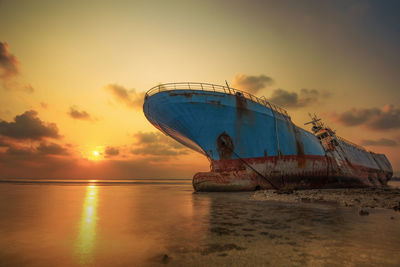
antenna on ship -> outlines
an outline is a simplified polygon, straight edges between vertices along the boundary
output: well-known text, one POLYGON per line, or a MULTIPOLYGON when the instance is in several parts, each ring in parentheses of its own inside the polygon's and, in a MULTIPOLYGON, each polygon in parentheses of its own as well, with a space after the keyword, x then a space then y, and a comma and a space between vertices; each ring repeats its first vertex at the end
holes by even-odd
POLYGON ((226 85, 230 93, 231 93, 231 91, 228 83, 226 79, 225 81, 226 85))
POLYGON ((311 124, 313 125, 312 130, 315 134, 316 133, 321 130, 324 126, 320 118, 319 119, 315 113, 312 116, 309 112, 308 116, 309 115, 311 119, 311 121, 303 124, 306 125, 311 124))

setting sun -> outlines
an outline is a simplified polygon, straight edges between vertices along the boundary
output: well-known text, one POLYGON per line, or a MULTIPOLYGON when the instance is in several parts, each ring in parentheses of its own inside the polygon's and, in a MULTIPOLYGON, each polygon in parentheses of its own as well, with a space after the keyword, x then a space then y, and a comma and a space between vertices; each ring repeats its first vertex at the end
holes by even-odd
POLYGON ((89 155, 88 153, 87 159, 91 160, 92 161, 99 161, 103 159, 104 158, 103 155, 103 151, 100 147, 100 150, 97 146, 96 149, 97 150, 90 150, 89 155))

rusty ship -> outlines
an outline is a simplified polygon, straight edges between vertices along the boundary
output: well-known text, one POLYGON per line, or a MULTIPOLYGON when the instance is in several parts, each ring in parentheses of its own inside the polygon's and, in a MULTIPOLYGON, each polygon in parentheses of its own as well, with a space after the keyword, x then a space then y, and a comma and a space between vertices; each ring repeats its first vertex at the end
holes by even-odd
POLYGON ((246 92, 232 88, 228 84, 224 86, 204 83, 176 83, 160 84, 147 91, 143 107, 144 115, 157 129, 186 146, 206 156, 210 162, 210 171, 196 173, 193 178, 193 186, 196 191, 247 191, 252 190, 290 188, 299 189, 353 187, 384 187, 393 174, 392 166, 384 154, 376 154, 338 136, 331 128, 327 127, 314 115, 307 124, 313 125, 310 132, 294 124, 286 110, 279 106, 267 101, 265 97, 257 97, 246 92))

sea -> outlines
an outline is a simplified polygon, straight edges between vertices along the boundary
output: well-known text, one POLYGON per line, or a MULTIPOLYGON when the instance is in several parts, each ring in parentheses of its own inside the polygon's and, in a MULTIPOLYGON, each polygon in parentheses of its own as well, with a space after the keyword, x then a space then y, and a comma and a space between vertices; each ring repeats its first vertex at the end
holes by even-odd
MULTIPOLYGON (((342 207, 334 203, 283 203, 275 201, 258 201, 251 197, 255 192, 223 193, 194 193, 190 179, 80 180, 10 179, 0 181, 0 266, 219 266, 400 266, 400 212, 387 209, 370 209, 369 216, 360 216, 356 208, 342 207)), ((392 182, 392 186, 400 188, 400 182, 392 182)))

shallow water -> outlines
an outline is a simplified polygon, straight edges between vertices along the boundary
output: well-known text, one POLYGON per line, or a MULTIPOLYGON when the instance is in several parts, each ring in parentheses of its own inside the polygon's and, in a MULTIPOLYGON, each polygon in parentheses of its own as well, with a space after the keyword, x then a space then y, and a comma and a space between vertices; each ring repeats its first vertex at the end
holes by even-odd
POLYGON ((234 193, 193 193, 190 180, 161 180, 131 180, 92 182, 77 180, 72 182, 57 180, 42 180, 38 182, 27 180, 0 182, 0 266, 108 266, 141 265, 202 266, 219 265, 224 266, 257 265, 286 266, 290 265, 309 266, 400 266, 400 213, 392 210, 370 209, 370 216, 359 216, 356 209, 340 207, 334 204, 294 203, 285 203, 251 200, 252 192, 234 193))

